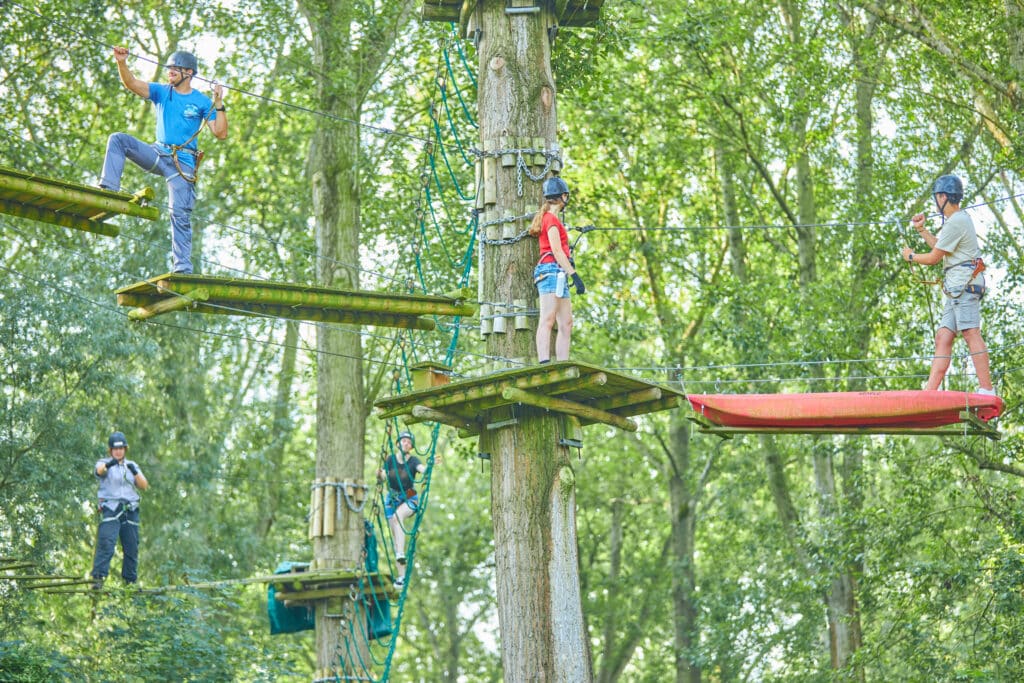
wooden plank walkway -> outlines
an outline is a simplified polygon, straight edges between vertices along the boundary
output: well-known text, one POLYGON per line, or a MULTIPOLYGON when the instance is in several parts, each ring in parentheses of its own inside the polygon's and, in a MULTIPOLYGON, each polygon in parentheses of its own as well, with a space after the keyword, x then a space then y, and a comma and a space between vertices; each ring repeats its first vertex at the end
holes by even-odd
POLYGON ((86 185, 49 178, 6 167, 0 165, 0 212, 24 218, 108 236, 116 236, 119 232, 117 226, 106 224, 106 220, 117 215, 129 215, 155 221, 159 216, 159 211, 156 207, 144 206, 146 201, 154 197, 152 188, 145 188, 137 194, 110 191, 86 185))
POLYGON ((184 310, 208 314, 264 316, 301 320, 432 330, 436 326, 432 316, 473 316, 478 306, 466 302, 469 290, 461 290, 449 296, 431 296, 343 290, 310 285, 170 273, 116 290, 117 304, 134 308, 128 315, 133 320, 142 320, 173 311, 184 310))

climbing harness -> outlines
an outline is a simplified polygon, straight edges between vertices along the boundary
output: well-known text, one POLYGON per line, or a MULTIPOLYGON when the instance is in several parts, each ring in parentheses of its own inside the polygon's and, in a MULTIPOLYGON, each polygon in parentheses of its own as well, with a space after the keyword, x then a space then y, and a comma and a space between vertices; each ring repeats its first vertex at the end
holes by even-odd
POLYGON ((195 184, 197 180, 200 166, 204 156, 204 151, 196 149, 193 153, 195 159, 195 163, 193 173, 191 177, 185 173, 179 161, 178 156, 179 151, 186 150, 189 144, 196 139, 205 126, 206 120, 206 114, 201 119, 199 126, 195 133, 181 145, 167 144, 171 150, 171 156, 176 169, 181 177, 191 184, 195 184))
POLYGON ((967 283, 958 293, 954 294, 948 290, 943 282, 943 291, 945 295, 956 300, 966 293, 976 294, 980 297, 985 296, 986 289, 986 285, 980 285, 972 284, 976 277, 985 271, 986 267, 981 256, 977 258, 950 266, 944 269, 944 274, 953 268, 962 267, 972 267, 973 271, 967 283))

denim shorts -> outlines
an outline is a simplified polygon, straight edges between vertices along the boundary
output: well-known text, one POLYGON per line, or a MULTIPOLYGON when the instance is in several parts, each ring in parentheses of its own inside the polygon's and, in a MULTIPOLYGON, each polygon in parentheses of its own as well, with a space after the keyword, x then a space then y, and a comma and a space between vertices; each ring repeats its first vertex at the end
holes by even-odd
MULTIPOLYGON (((940 327, 944 327, 956 332, 961 332, 969 329, 980 328, 980 307, 981 295, 966 292, 955 298, 946 295, 940 327)), ((951 292, 954 296, 963 290, 959 288, 951 292)))
POLYGON ((384 510, 386 519, 391 519, 394 515, 400 505, 406 502, 411 510, 416 511, 418 507, 418 494, 408 498, 403 494, 393 491, 389 491, 385 496, 384 510))
POLYGON ((570 296, 567 278, 564 278, 564 272, 556 262, 550 263, 541 263, 536 266, 534 272, 534 279, 539 294, 555 294, 560 298, 569 298, 570 296), (563 283, 562 291, 558 293, 559 273, 563 274, 562 284, 563 283))

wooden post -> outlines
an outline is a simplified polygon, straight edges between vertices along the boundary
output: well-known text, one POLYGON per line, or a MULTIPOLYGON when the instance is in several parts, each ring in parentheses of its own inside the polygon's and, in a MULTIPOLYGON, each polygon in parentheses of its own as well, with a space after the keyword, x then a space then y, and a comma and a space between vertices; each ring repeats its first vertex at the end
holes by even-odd
POLYGON ((323 489, 324 492, 322 512, 323 523, 322 536, 334 536, 335 532, 336 511, 337 509, 336 496, 340 495, 336 487, 337 479, 333 477, 326 477, 326 485, 323 489))
POLYGON ((318 479, 314 482, 318 485, 313 488, 313 500, 311 512, 312 534, 313 538, 323 536, 323 514, 324 494, 323 479, 318 479))

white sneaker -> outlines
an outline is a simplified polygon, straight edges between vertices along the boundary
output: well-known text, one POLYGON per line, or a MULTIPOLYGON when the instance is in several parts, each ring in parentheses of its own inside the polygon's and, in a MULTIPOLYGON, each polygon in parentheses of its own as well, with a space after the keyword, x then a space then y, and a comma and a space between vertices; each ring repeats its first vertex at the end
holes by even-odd
POLYGON ((991 396, 997 396, 995 389, 989 389, 979 388, 975 393, 980 395, 991 396))

